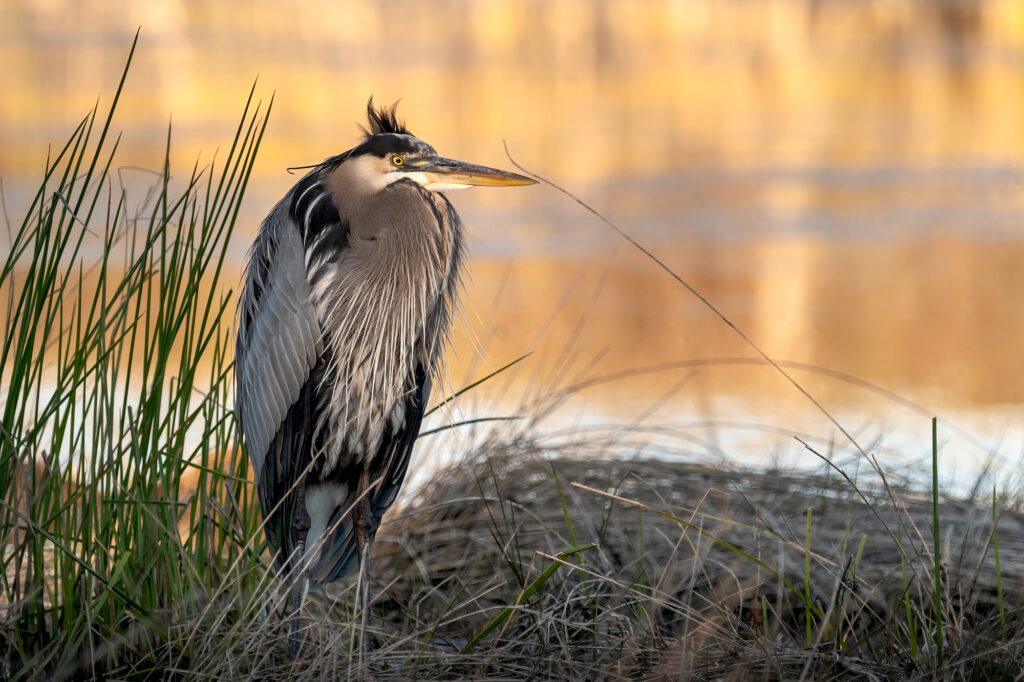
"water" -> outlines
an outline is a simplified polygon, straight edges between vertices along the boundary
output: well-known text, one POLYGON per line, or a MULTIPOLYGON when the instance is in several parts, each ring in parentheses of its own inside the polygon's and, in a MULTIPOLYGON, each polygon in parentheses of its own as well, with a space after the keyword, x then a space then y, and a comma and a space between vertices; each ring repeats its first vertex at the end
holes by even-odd
MULTIPOLYGON (((152 170, 160 166, 168 121, 173 122, 174 160, 181 175, 229 139, 251 83, 258 74, 257 96, 276 101, 233 251, 235 273, 259 220, 296 179, 282 169, 314 162, 353 145, 369 93, 386 102, 398 99, 411 129, 448 156, 508 168, 503 139, 518 162, 570 189, 645 244, 762 348, 788 371, 865 446, 893 466, 915 466, 929 449, 929 415, 940 415, 948 477, 969 480, 991 453, 1011 472, 1024 445, 1024 273, 1024 16, 1015 2, 944 3, 896 2, 583 2, 309 3, 283 13, 278 4, 156 3, 136 7, 92 0, 79 3, 6 2, 0 13, 0 168, 8 213, 16 218, 36 183, 48 144, 62 142, 99 94, 101 108, 110 100, 133 32, 141 24, 142 39, 116 124, 123 132, 120 163, 152 170)), ((450 364, 455 387, 534 349, 511 379, 492 382, 461 403, 460 415, 511 414, 564 386, 648 366, 658 369, 586 385, 551 414, 543 428, 577 433, 609 424, 627 427, 653 450, 787 467, 817 462, 792 436, 801 433, 825 450, 842 441, 832 423, 776 371, 751 362, 759 356, 707 308, 595 218, 549 187, 475 191, 452 196, 469 229, 472 258, 466 325, 450 364)), ((126 183, 145 183, 145 172, 124 168, 126 183)))

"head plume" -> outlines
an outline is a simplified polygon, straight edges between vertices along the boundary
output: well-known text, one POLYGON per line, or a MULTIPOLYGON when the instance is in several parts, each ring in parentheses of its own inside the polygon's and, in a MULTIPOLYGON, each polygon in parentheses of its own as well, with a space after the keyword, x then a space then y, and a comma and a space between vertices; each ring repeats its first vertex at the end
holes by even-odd
POLYGON ((371 94, 367 104, 367 112, 370 129, 363 128, 367 138, 380 134, 387 133, 410 134, 404 123, 398 119, 396 113, 398 102, 393 103, 390 107, 386 106, 375 107, 371 94))

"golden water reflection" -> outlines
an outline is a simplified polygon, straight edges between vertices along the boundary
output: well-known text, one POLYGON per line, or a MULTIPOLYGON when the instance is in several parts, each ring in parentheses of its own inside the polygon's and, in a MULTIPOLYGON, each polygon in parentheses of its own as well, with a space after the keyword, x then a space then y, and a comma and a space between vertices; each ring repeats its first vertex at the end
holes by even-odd
MULTIPOLYGON (((909 396, 927 396, 935 408, 954 408, 965 403, 980 407, 1024 404, 1024 382, 1008 379, 1024 376, 1024 321, 1017 292, 1024 292, 1024 243, 976 242, 942 237, 882 245, 825 241, 705 246, 698 249, 659 250, 658 254, 771 357, 834 370, 909 396)), ((472 263, 472 297, 492 365, 520 356, 539 331, 551 355, 579 353, 579 363, 601 352, 600 373, 608 374, 640 366, 699 359, 757 357, 757 353, 699 300, 640 255, 624 249, 603 260, 532 259, 522 263, 491 259, 472 263)), ((715 384, 713 394, 742 390, 773 397, 791 390, 773 371, 746 372, 737 386, 715 384)), ((822 380, 814 395, 833 405, 863 400, 862 390, 842 382, 822 380)), ((628 388, 641 403, 655 399, 664 386, 645 377, 628 388)), ((623 396, 621 384, 590 389, 602 401, 623 396)), ((458 356, 473 356, 468 346, 458 356)))
MULTIPOLYGON (((502 139, 520 163, 574 190, 642 241, 775 359, 824 368, 883 387, 927 408, 922 412, 834 375, 788 367, 817 398, 851 424, 895 424, 909 414, 914 431, 929 410, 955 416, 1000 448, 1024 448, 1020 408, 1024 403, 1024 274, 1024 6, 1014 0, 938 3, 916 1, 689 0, 420 3, 409 0, 281 4, 264 0, 239 5, 211 2, 119 3, 99 0, 65 3, 18 0, 0 7, 0 169, 8 212, 15 217, 33 190, 48 144, 60 142, 101 93, 101 108, 109 101, 132 33, 141 24, 142 37, 115 125, 122 129, 120 182, 145 185, 152 177, 127 167, 160 168, 168 118, 173 121, 173 162, 182 170, 227 142, 254 76, 264 101, 274 92, 274 107, 232 253, 236 270, 261 217, 295 180, 282 169, 317 161, 352 145, 368 94, 400 105, 411 128, 448 156, 507 168, 502 139)), ((486 353, 460 338, 451 367, 455 385, 536 348, 513 382, 482 388, 478 400, 501 412, 527 394, 639 367, 721 358, 756 358, 756 353, 697 300, 589 214, 548 187, 473 192, 453 197, 467 224, 472 253, 469 320, 486 353)), ((741 361, 662 370, 586 387, 566 408, 630 420, 676 389, 652 420, 707 418, 772 422, 783 430, 829 434, 833 429, 777 372, 741 361)))

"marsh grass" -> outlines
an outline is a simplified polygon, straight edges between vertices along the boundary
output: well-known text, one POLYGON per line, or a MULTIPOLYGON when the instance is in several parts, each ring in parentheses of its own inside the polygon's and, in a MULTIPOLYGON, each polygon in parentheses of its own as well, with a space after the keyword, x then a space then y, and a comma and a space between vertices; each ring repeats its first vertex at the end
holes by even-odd
MULTIPOLYGON (((249 99, 225 159, 174 179, 169 129, 165 166, 150 200, 138 211, 112 181, 117 143, 109 138, 123 79, 107 115, 90 114, 47 162, 39 192, 11 239, 0 277, 6 315, 2 349, 0 447, 0 564, 0 664, 9 679, 108 677, 125 679, 550 678, 611 679, 1013 679, 1024 666, 1024 553, 1019 490, 995 490, 987 504, 899 486, 882 476, 854 478, 834 465, 835 453, 824 450, 817 474, 733 470, 636 458, 626 433, 562 441, 538 437, 535 419, 510 422, 480 434, 462 461, 432 477, 381 529, 373 554, 373 609, 367 632, 360 632, 350 581, 313 593, 300 623, 304 644, 296 658, 287 656, 286 585, 274 576, 265 549, 246 455, 237 446, 230 394, 232 297, 221 277, 227 246, 269 112, 249 99), (369 647, 365 670, 354 668, 352 649, 363 638, 369 647), (85 246, 100 249, 97 259, 84 257, 85 246)), ((552 411, 567 394, 558 391, 534 407, 538 416, 552 411)))
POLYGON ((12 233, 0 280, 6 310, 0 357, 3 402, 0 429, 0 535, 3 569, 2 656, 6 673, 15 676, 98 674, 127 665, 144 665, 169 642, 175 622, 202 622, 215 602, 218 617, 236 617, 243 607, 233 597, 254 590, 261 549, 254 545, 257 511, 229 411, 232 302, 219 284, 227 246, 268 114, 250 96, 226 158, 174 181, 171 176, 171 131, 168 127, 166 161, 151 201, 135 214, 112 178, 118 141, 112 134, 113 118, 131 57, 106 116, 94 110, 78 125, 68 142, 47 159, 43 181, 21 223, 12 233), (82 257, 88 249, 101 253, 95 260, 82 257))

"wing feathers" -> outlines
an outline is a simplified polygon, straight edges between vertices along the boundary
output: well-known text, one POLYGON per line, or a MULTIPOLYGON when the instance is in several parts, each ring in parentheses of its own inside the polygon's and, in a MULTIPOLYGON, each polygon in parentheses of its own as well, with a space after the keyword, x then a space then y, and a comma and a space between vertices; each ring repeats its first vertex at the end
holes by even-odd
POLYGON ((303 245, 297 230, 288 220, 286 206, 279 205, 264 224, 256 245, 241 305, 243 317, 248 321, 240 331, 236 355, 239 394, 236 399, 240 422, 258 476, 272 439, 282 424, 290 408, 299 397, 301 389, 323 348, 317 317, 311 302, 305 275, 303 245), (266 253, 273 253, 273 259, 256 257, 264 250, 262 241, 270 241, 275 248, 267 248, 266 253), (256 291, 262 294, 256 301, 256 291))

